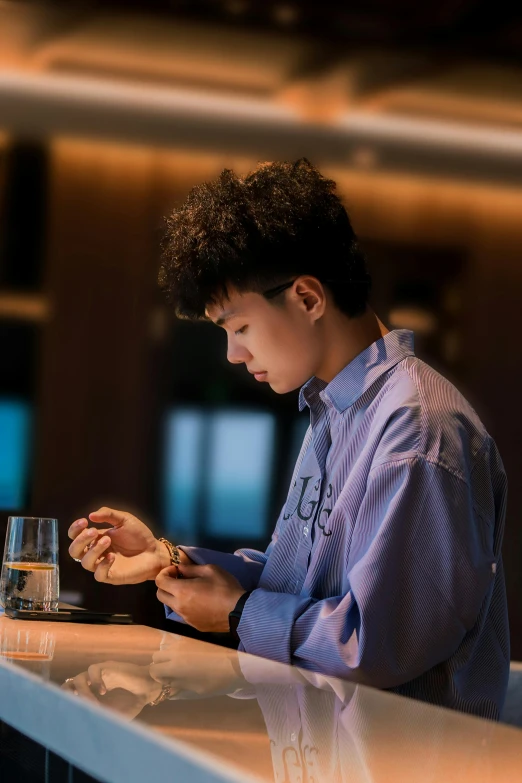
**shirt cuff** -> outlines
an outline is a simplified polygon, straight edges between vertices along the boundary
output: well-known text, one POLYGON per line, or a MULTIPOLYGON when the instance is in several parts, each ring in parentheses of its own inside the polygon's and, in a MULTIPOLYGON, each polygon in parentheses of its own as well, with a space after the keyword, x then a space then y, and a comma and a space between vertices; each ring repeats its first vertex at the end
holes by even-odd
POLYGON ((241 641, 240 649, 246 652, 286 664, 291 664, 292 660, 291 638, 293 626, 296 618, 302 614, 313 601, 303 596, 272 592, 261 588, 253 591, 245 605, 237 631, 241 641))
POLYGON ((166 605, 164 605, 166 617, 167 619, 175 621, 183 624, 187 624, 183 618, 174 612, 171 608, 166 605))
POLYGON ((237 667, 244 678, 251 686, 262 685, 286 685, 307 684, 307 679, 300 670, 296 666, 289 667, 278 662, 263 657, 255 656, 250 654, 239 652, 237 660, 237 667))
POLYGON ((245 560, 241 556, 198 547, 184 546, 178 546, 193 562, 199 565, 210 564, 217 565, 235 577, 239 582, 245 591, 254 590, 257 586, 264 567, 264 563, 245 560))

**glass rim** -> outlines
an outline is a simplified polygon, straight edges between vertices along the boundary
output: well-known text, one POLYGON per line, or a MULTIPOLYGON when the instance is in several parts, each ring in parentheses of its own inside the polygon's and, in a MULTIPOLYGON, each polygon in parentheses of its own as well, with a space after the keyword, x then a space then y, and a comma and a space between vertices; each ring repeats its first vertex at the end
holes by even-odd
POLYGON ((36 517, 30 516, 18 516, 12 515, 8 517, 8 521, 15 520, 22 520, 39 521, 43 521, 58 522, 57 518, 36 517))

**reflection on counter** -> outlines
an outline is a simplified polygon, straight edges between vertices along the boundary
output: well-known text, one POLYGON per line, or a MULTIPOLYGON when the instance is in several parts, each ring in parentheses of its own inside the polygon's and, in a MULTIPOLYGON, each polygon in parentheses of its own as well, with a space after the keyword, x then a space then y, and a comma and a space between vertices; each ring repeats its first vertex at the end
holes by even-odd
POLYGON ((0 624, 0 656, 3 660, 18 663, 23 662, 23 667, 45 679, 50 679, 50 663, 53 658, 55 646, 55 634, 46 627, 39 627, 39 623, 21 623, 7 620, 0 624))
POLYGON ((522 732, 376 690, 166 633, 148 663, 111 660, 94 663, 62 683, 64 689, 114 710, 127 720, 137 718, 167 735, 219 754, 266 780, 278 783, 362 781, 390 783, 416 781, 515 781, 522 771, 522 732), (253 717, 252 706, 260 707, 266 731, 253 717), (186 708, 191 699, 198 703, 194 713, 186 708))

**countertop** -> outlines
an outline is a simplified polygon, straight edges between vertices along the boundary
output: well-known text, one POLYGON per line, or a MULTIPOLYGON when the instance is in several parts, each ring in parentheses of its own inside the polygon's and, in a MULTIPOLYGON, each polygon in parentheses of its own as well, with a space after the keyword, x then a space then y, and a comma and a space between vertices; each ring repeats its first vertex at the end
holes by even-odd
POLYGON ((0 718, 93 776, 109 783, 153 783, 157 781, 291 783, 331 783, 345 781, 352 783, 517 783, 522 782, 522 731, 368 688, 143 626, 92 625, 20 621, 0 617, 0 718))

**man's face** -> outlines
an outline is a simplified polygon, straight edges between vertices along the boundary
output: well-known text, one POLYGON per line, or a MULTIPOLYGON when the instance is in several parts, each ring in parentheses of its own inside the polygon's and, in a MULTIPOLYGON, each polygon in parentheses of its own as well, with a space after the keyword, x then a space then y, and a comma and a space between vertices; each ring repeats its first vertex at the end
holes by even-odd
POLYGON ((293 289, 279 295, 277 303, 267 299, 261 294, 249 292, 241 294, 231 288, 228 300, 208 306, 205 314, 215 323, 226 330, 228 341, 227 358, 231 363, 244 364, 249 372, 259 374, 255 378, 261 382, 267 382, 276 393, 282 394, 300 387, 315 373, 321 354, 321 348, 318 331, 314 326, 318 314, 311 313, 306 301, 293 289))

